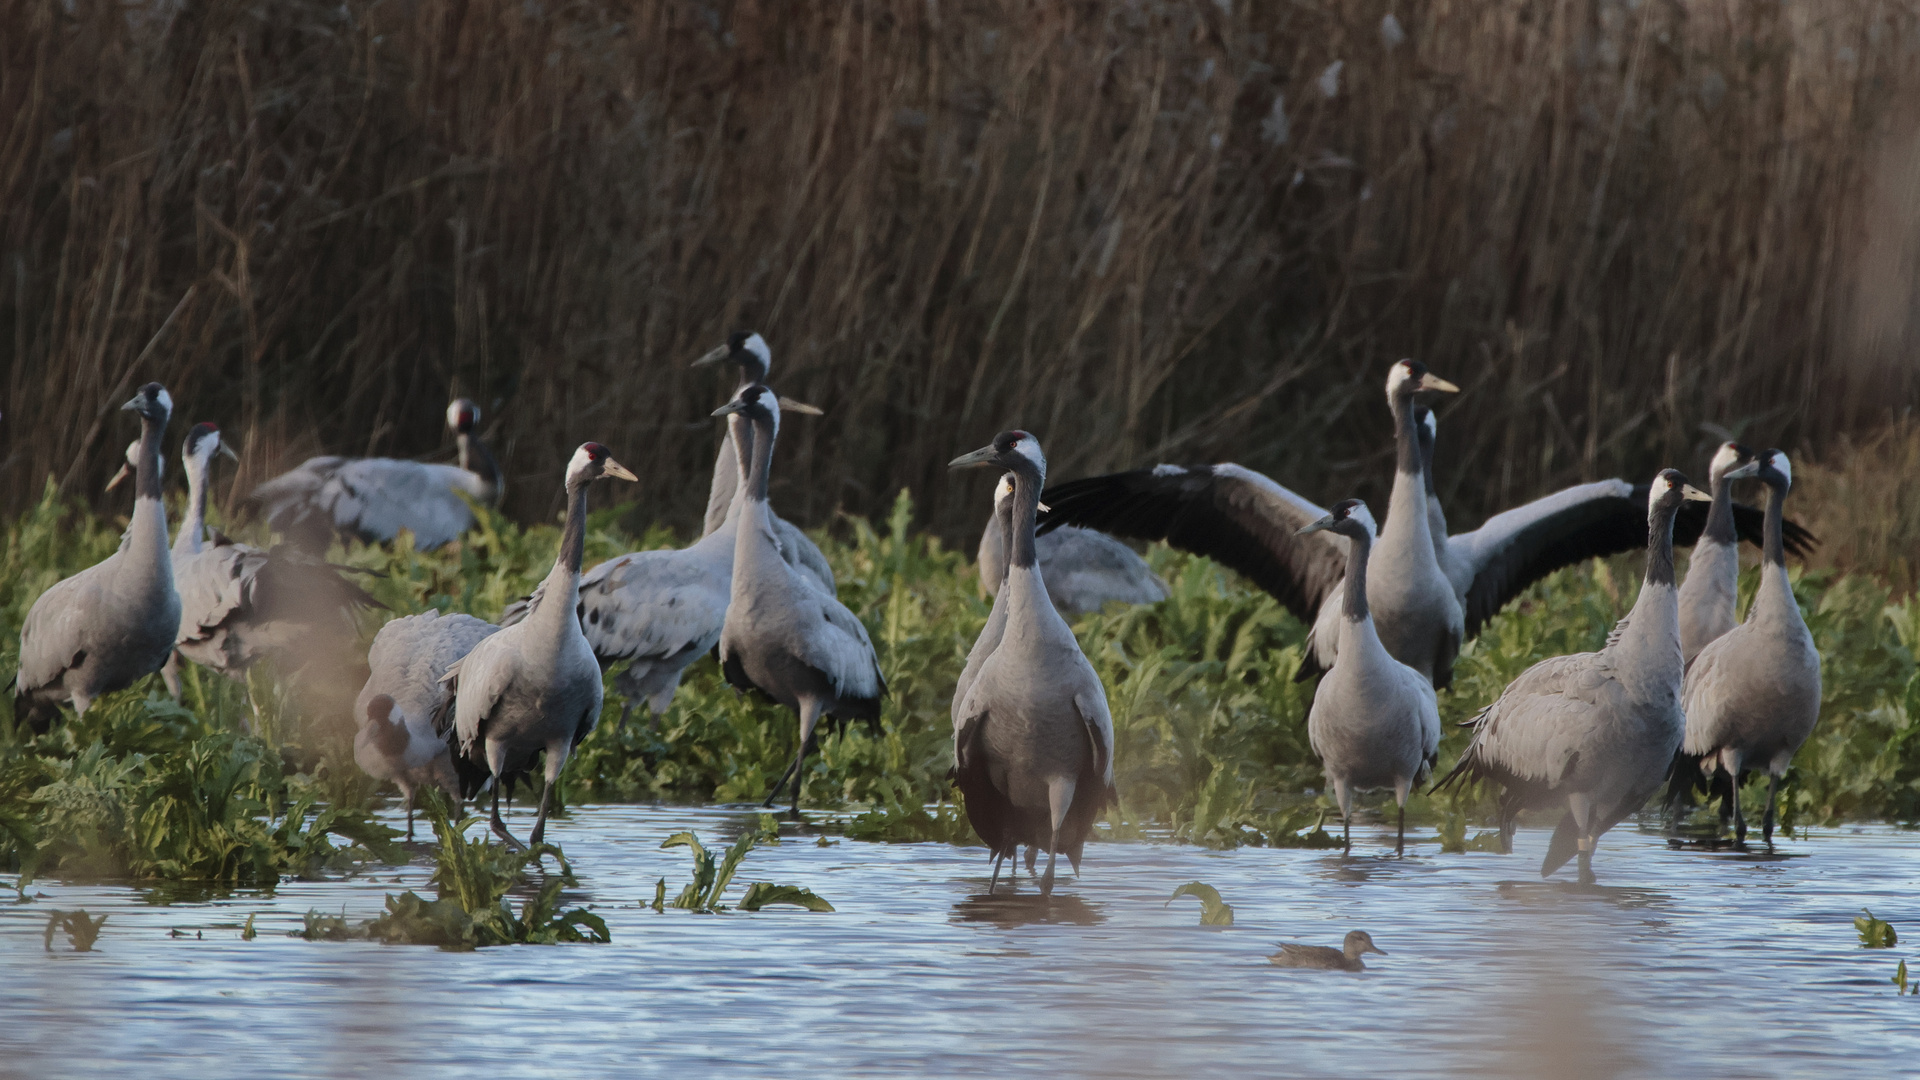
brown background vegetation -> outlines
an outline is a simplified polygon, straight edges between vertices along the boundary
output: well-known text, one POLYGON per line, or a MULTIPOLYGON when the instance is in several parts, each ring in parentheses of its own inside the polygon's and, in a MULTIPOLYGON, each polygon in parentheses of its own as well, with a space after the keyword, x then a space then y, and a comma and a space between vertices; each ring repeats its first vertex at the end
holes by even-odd
POLYGON ((72 493, 97 491, 132 430, 114 410, 140 380, 163 379, 187 420, 216 419, 245 454, 237 490, 316 452, 446 456, 441 410, 455 392, 481 400, 517 517, 552 513, 564 454, 591 436, 638 470, 643 514, 690 527, 703 503, 723 380, 685 365, 738 326, 768 335, 778 390, 829 409, 786 425, 775 500, 796 521, 878 510, 905 484, 932 526, 957 540, 984 516, 985 481, 949 482, 943 463, 1009 425, 1040 433, 1058 479, 1157 460, 1240 460, 1322 499, 1379 494, 1386 475, 1380 385, 1388 362, 1415 355, 1467 389, 1443 414, 1441 480, 1460 521, 1566 481, 1704 464, 1704 421, 1836 462, 1857 444, 1908 448, 1920 341, 1920 5, 1904 2, 1371 0, 1061 3, 925 0, 568 3, 540 0, 160 0, 143 7, 89 0, 0 0, 0 514, 19 511, 52 475, 72 493))

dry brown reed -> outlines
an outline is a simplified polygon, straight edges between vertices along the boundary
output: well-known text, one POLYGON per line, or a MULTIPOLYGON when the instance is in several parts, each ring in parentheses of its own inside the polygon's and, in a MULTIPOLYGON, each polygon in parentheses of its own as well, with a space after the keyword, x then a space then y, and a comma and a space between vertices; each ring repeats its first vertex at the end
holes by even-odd
POLYGON ((1158 459, 1246 461, 1321 499, 1379 492, 1385 423, 1377 386, 1392 359, 1417 355, 1468 389, 1445 415, 1441 474, 1463 518, 1567 480, 1700 463, 1698 423, 1717 422, 1764 443, 1834 449, 1915 403, 1920 219, 1915 0, 1843 0, 1791 5, 1712 0, 1326 0, 1088 3, 920 0, 557 3, 552 0, 0 0, 1 514, 18 511, 52 473, 71 491, 95 491, 130 431, 112 411, 138 379, 166 380, 188 420, 217 419, 245 449, 244 486, 313 452, 445 454, 438 413, 453 392, 482 400, 519 516, 551 513, 564 452, 593 436, 642 469, 645 513, 689 525, 703 500, 721 385, 685 364, 737 326, 768 334, 779 390, 830 410, 787 424, 775 498, 798 521, 876 510, 906 484, 939 530, 956 539, 983 517, 985 490, 947 483, 943 462, 1009 425, 1040 432, 1059 478, 1158 459))

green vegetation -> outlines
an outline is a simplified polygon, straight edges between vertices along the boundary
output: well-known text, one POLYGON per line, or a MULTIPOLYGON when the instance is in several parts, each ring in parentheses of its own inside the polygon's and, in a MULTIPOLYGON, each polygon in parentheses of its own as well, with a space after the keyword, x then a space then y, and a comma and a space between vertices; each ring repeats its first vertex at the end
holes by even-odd
POLYGON ((1199 924, 1203 926, 1231 926, 1234 921, 1233 907, 1223 901, 1217 889, 1203 882, 1193 881, 1177 887, 1164 906, 1170 906, 1173 901, 1183 896, 1195 896, 1202 906, 1199 924))
POLYGON ((72 912, 50 911, 43 937, 43 946, 46 951, 52 951, 55 933, 64 929, 75 952, 91 952, 108 916, 102 915, 97 918, 92 918, 83 909, 72 912))
MULTIPOLYGON (((693 876, 671 903, 665 900, 666 878, 657 880, 652 906, 657 913, 668 907, 707 914, 728 910, 720 900, 746 855, 762 842, 778 843, 778 834, 762 825, 741 834, 718 859, 690 830, 676 833, 661 844, 662 849, 685 846, 691 855, 693 876)), ((766 906, 783 905, 797 906, 813 912, 833 912, 831 904, 803 887, 757 882, 749 886, 738 906, 741 911, 754 912, 766 906)))
POLYGON ((1896 945, 1898 940, 1897 934, 1891 924, 1874 916, 1870 910, 1862 908, 1863 915, 1855 918, 1853 922, 1862 947, 1871 949, 1890 948, 1896 945))
MULTIPOLYGON (((170 879, 251 887, 396 858, 392 833, 370 817, 376 792, 350 761, 345 710, 258 677, 253 688, 261 712, 253 734, 238 730, 249 712, 246 689, 190 668, 184 706, 165 699, 157 678, 103 700, 87 718, 33 739, 0 718, 0 869, 43 875, 170 879)), ((1074 629, 1107 688, 1116 731, 1118 804, 1099 831, 1105 839, 1170 838, 1201 845, 1338 846, 1324 826, 1330 804, 1304 730, 1312 685, 1292 682, 1305 629, 1272 599, 1207 561, 1157 546, 1148 557, 1172 588, 1168 602, 1080 617, 1074 629)), ((856 724, 824 733, 802 779, 806 807, 842 811, 837 827, 854 839, 971 842, 963 809, 949 783, 951 686, 988 611, 966 557, 911 529, 912 505, 903 493, 881 529, 851 518, 820 539, 841 582, 841 596, 868 625, 890 688, 878 734, 856 724)), ((1825 662, 1825 713, 1780 791, 1784 828, 1867 818, 1920 822, 1920 605, 1863 576, 1810 570, 1795 585, 1825 662)), ((663 716, 618 720, 626 703, 609 687, 607 713, 563 772, 560 802, 651 800, 700 802, 760 800, 791 759, 798 727, 788 711, 734 693, 711 660, 700 660, 663 716)), ((1631 557, 1561 571, 1501 614, 1461 654, 1453 690, 1442 695, 1444 771, 1465 745, 1464 721, 1539 658, 1597 647, 1637 592, 1638 559, 1631 557)), ((373 572, 368 588, 393 610, 381 619, 430 607, 495 617, 550 567, 558 531, 488 516, 465 542, 433 554, 355 547, 334 557, 373 572)), ((11 665, 21 618, 40 589, 112 550, 115 527, 51 499, 9 527, 0 566, 0 664, 11 665)), ((1476 791, 1413 796, 1409 817, 1442 826, 1442 850, 1474 849, 1489 842, 1467 831, 1490 810, 1476 791)), ((590 563, 636 546, 610 511, 594 514, 587 541, 590 563)), ((458 907, 469 915, 495 906, 467 897, 458 907)), ((1744 794, 1750 808, 1765 796, 1762 780, 1744 794)), ((672 542, 656 529, 642 543, 672 542)))

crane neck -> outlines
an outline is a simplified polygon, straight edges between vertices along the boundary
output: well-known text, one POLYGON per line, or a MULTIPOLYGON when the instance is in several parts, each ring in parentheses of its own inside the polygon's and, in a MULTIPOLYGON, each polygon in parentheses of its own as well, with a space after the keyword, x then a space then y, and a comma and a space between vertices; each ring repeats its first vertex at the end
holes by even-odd
POLYGON ((498 499, 502 487, 502 476, 496 461, 484 441, 471 432, 457 432, 458 462, 461 468, 480 477, 492 493, 492 498, 498 499))
POLYGON ((1675 580, 1673 553, 1673 526, 1678 506, 1664 506, 1654 510, 1649 517, 1649 535, 1645 574, 1645 585, 1673 587, 1675 580))
POLYGON ((1000 554, 998 570, 998 588, 1004 588, 1010 571, 1010 555, 1012 544, 1014 514, 1013 499, 1009 497, 996 503, 994 510, 994 527, 997 531, 1000 544, 1000 554))
POLYGON ((769 499, 770 465, 777 434, 771 416, 750 417, 750 423, 741 425, 744 430, 734 432, 736 451, 742 461, 750 461, 750 466, 745 469, 742 479, 747 499, 765 504, 769 499))
POLYGON ((1712 498, 1705 527, 1702 534, 1703 540, 1730 546, 1738 543, 1732 506, 1731 489, 1733 482, 1717 470, 1711 479, 1710 493, 1712 498))
MULTIPOLYGON (((1787 492, 1781 488, 1770 483, 1768 487, 1768 499, 1765 510, 1763 546, 1763 561, 1769 567, 1785 568, 1783 526, 1784 502, 1787 492)), ((1716 510, 1718 507, 1718 496, 1716 492, 1716 510)), ((1729 521, 1732 514, 1729 508, 1729 521)))
POLYGON ((175 555, 196 555, 203 550, 209 463, 207 456, 193 456, 184 461, 189 491, 186 513, 172 548, 175 555))
POLYGON ((1392 409, 1395 422, 1396 452, 1396 465, 1398 472, 1418 478, 1425 470, 1420 435, 1420 425, 1411 398, 1396 396, 1392 400, 1392 409))
POLYGON ((1044 477, 1038 468, 1023 458, 1013 469, 1014 492, 1007 502, 1009 508, 1008 531, 1008 567, 1031 568, 1037 563, 1036 534, 1035 535, 1038 508, 1044 477))
POLYGON ((168 536, 161 480, 162 474, 161 445, 166 423, 143 417, 140 443, 136 463, 136 502, 129 530, 129 557, 136 564, 158 563, 160 572, 171 582, 171 560, 168 555, 168 536))
POLYGON ((577 621, 574 610, 578 603, 578 585, 584 552, 584 538, 591 478, 584 477, 567 485, 567 510, 559 549, 554 566, 545 580, 542 606, 535 614, 547 613, 549 618, 565 621, 577 621))
POLYGON ((1342 614, 1346 620, 1356 622, 1364 621, 1370 616, 1366 590, 1367 569, 1373 538, 1363 529, 1356 530, 1357 534, 1343 533, 1348 539, 1348 558, 1343 591, 1342 614))

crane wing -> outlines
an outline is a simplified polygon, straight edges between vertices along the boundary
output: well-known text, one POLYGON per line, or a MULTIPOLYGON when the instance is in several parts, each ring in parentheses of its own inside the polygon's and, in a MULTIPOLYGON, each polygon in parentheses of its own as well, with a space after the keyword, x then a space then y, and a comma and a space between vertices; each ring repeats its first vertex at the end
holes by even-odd
POLYGON ((1325 516, 1325 510, 1260 474, 1234 464, 1188 467, 1165 465, 1072 481, 1048 488, 1041 497, 1051 508, 1045 519, 1044 531, 1069 523, 1139 540, 1163 540, 1175 547, 1216 560, 1248 577, 1304 621, 1311 622, 1323 600, 1344 575, 1347 541, 1328 531, 1297 537, 1296 530, 1325 516))

